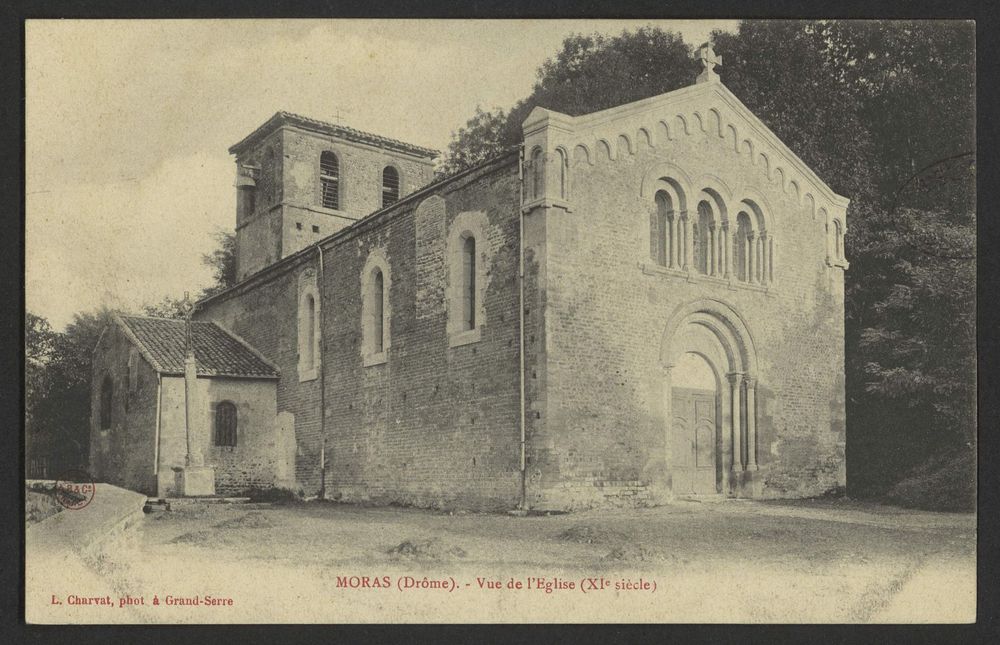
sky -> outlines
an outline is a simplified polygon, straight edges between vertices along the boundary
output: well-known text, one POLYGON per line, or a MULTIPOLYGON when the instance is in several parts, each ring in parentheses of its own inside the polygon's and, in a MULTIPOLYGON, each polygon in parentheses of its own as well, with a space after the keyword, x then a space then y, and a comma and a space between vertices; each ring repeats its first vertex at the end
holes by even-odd
POLYGON ((227 149, 281 109, 442 150, 478 106, 507 108, 530 93, 540 63, 557 53, 564 38, 573 33, 616 34, 648 24, 680 32, 689 45, 701 45, 713 29, 735 30, 737 21, 651 20, 632 21, 536 20, 486 21, 432 20, 58 20, 31 20, 26 23, 26 307, 61 331, 75 314, 104 306, 134 310, 168 296, 194 295, 212 282, 211 270, 200 259, 215 248, 213 232, 235 228, 235 167, 227 149))

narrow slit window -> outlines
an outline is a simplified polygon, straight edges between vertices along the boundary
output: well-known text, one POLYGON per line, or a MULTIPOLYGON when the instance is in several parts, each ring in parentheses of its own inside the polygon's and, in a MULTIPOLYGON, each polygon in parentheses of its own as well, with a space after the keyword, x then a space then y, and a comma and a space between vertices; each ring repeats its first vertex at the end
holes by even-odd
POLYGON ((399 200, 400 188, 399 173, 393 166, 388 166, 384 168, 382 175, 382 207, 386 207, 395 203, 399 200))
POLYGON ((543 193, 543 157, 541 148, 535 148, 531 157, 531 170, 532 178, 531 187, 532 199, 538 199, 542 197, 543 193))
POLYGON ((673 266, 672 258, 673 248, 673 218, 672 207, 669 195, 664 191, 658 191, 655 196, 656 209, 650 231, 651 245, 651 254, 656 263, 662 266, 673 266))
POLYGON ((834 220, 835 242, 835 258, 839 260, 844 258, 843 237, 843 231, 842 226, 839 220, 834 220))
POLYGON ((331 209, 339 210, 340 206, 339 199, 339 162, 334 152, 326 151, 321 154, 320 161, 320 175, 322 195, 321 199, 322 207, 331 209))
POLYGON ((304 368, 307 370, 313 369, 315 365, 315 356, 314 352, 315 340, 315 301, 312 295, 310 294, 305 297, 304 325, 305 327, 305 336, 302 347, 304 368))
POLYGON ((376 268, 373 278, 372 301, 372 346, 375 352, 380 353, 384 351, 384 309, 383 305, 384 291, 384 281, 382 271, 376 268))
POLYGON ((476 328, 476 242, 474 236, 470 236, 465 239, 463 247, 463 329, 468 331, 476 328))

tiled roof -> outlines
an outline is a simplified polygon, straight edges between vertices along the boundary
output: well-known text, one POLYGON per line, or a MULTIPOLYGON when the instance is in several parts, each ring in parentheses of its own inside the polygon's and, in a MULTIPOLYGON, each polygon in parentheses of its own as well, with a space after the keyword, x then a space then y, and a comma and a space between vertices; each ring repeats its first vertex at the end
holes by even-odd
POLYGON ((285 111, 280 111, 242 140, 229 148, 230 154, 238 154, 252 143, 282 125, 289 124, 313 131, 384 148, 403 152, 426 158, 434 158, 440 155, 440 151, 408 143, 395 139, 358 130, 350 127, 318 120, 285 111))
MULTIPOLYGON (((278 378, 278 369, 239 337, 225 330, 213 322, 193 321, 192 326, 192 339, 198 374, 205 376, 221 376, 263 378, 278 378)), ((120 316, 116 319, 131 339, 158 372, 169 374, 183 374, 185 353, 185 324, 184 320, 131 316, 120 316)))

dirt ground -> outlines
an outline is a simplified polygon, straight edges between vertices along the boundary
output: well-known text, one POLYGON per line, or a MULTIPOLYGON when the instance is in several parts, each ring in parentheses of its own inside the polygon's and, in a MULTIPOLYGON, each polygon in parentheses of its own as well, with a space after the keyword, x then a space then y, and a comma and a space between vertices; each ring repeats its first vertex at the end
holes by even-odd
POLYGON ((247 504, 175 504, 172 511, 148 514, 129 538, 104 551, 96 568, 118 594, 144 599, 127 620, 120 612, 107 620, 171 622, 825 622, 967 622, 975 619, 975 518, 971 515, 921 512, 842 501, 760 502, 731 501, 714 503, 682 502, 654 509, 596 511, 537 517, 439 513, 415 509, 371 508, 315 502, 283 506, 247 504), (232 597, 233 605, 168 606, 166 597, 232 597))

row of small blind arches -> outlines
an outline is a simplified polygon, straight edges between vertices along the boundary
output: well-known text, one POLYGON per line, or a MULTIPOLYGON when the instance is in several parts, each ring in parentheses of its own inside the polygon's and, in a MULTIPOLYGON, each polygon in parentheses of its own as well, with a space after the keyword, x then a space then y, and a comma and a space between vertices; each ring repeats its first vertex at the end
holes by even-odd
MULTIPOLYGON (((333 152, 325 151, 320 155, 320 175, 322 190, 321 202, 323 207, 336 210, 340 210, 339 195, 339 160, 333 152)), ((386 207, 398 201, 400 196, 400 183, 398 170, 392 166, 386 166, 382 172, 382 208, 386 207)))

